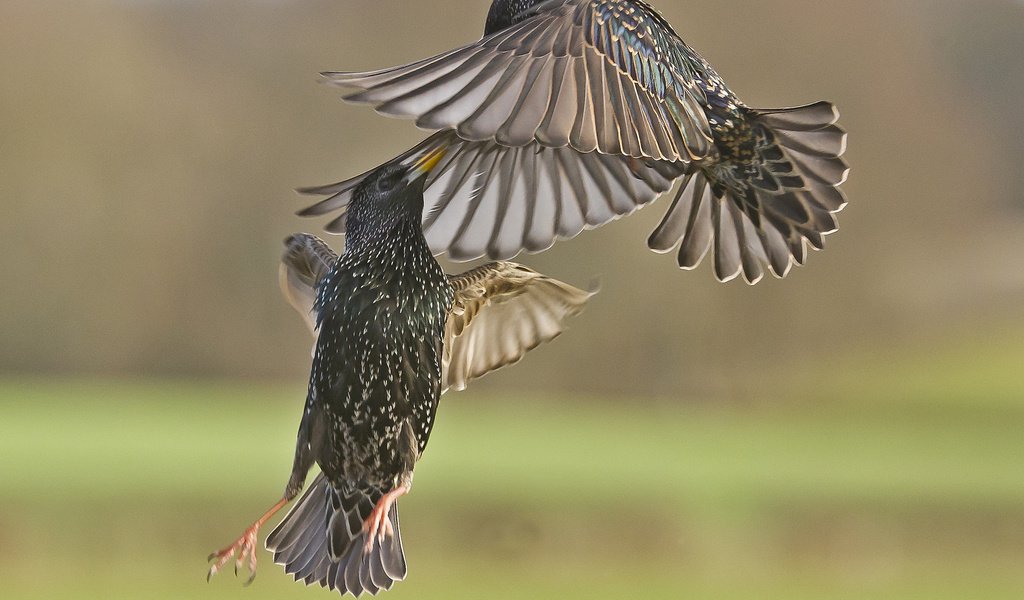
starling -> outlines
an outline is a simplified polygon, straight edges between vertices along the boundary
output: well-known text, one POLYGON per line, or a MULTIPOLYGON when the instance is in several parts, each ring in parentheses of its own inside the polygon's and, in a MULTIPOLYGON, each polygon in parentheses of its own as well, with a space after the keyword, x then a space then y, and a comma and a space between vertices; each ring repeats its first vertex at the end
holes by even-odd
MULTIPOLYGON (((493 0, 482 40, 408 65, 367 72, 323 72, 328 83, 355 89, 346 100, 374 105, 381 114, 415 118, 419 127, 437 132, 403 157, 438 148, 448 148, 448 156, 426 181, 424 231, 431 249, 460 261, 486 256, 506 260, 523 250, 534 252, 635 211, 677 186, 673 202, 647 243, 656 253, 676 250, 679 267, 694 269, 713 246, 715 276, 723 282, 741 275, 753 285, 768 271, 780 278, 805 261, 807 245, 821 250, 824 235, 837 229, 836 215, 847 202, 839 188, 849 171, 842 157, 847 141, 834 104, 823 102, 783 109, 752 109, 742 103, 705 59, 687 45, 653 6, 640 0, 493 0)), ((362 175, 340 183, 300 191, 329 197, 299 213, 310 217, 344 210, 362 175)), ((342 224, 331 221, 326 230, 338 231, 342 224)))
POLYGON ((559 335, 567 318, 581 311, 591 294, 511 262, 494 262, 453 277, 445 274, 427 246, 421 227, 424 179, 445 153, 437 149, 415 159, 386 164, 362 180, 352 195, 347 214, 345 252, 339 258, 323 241, 307 233, 288 238, 279 280, 286 299, 305 317, 316 339, 306 403, 299 428, 293 468, 283 498, 228 547, 212 555, 211 576, 237 554, 236 570, 247 563, 253 579, 256 567, 255 546, 259 528, 302 490, 309 469, 316 463, 321 473, 265 542, 267 547, 294 578, 358 596, 387 589, 408 573, 400 533, 396 499, 410 491, 415 465, 428 443, 440 395, 449 388, 463 389, 470 380, 520 359, 529 350, 559 335))

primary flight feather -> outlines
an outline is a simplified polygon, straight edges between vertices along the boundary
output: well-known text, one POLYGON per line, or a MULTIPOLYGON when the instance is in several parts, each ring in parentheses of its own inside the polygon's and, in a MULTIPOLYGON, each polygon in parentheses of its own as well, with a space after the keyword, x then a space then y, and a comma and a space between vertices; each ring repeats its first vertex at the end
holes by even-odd
MULTIPOLYGON (((409 65, 366 72, 324 72, 329 83, 355 90, 345 99, 374 106, 384 114, 414 118, 419 126, 437 131, 403 157, 445 147, 448 155, 426 182, 424 229, 429 248, 457 260, 512 257, 524 250, 534 252, 630 213, 676 186, 673 202, 647 243, 656 252, 676 251, 677 265, 690 270, 711 253, 716 277, 724 282, 741 275, 752 284, 768 271, 781 278, 806 259, 807 246, 822 249, 824 235, 837 229, 836 214, 847 202, 839 187, 847 177, 845 132, 837 125, 839 111, 828 101, 784 109, 749 109, 728 87, 712 66, 685 42, 652 6, 640 0, 493 0, 481 40, 409 65)), ((299 213, 309 216, 343 212, 360 177, 302 191, 329 197, 299 213)), ((329 232, 343 229, 343 215, 326 226, 329 232)))

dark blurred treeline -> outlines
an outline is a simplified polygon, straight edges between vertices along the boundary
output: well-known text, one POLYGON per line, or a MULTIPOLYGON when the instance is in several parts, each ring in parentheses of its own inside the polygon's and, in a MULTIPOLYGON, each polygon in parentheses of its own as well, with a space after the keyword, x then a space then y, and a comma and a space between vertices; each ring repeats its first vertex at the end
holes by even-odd
MULTIPOLYGON (((309 336, 277 292, 276 269, 282 238, 296 230, 318 231, 319 224, 292 215, 304 203, 291 188, 346 178, 396 154, 425 135, 412 125, 340 103, 337 91, 317 84, 318 70, 382 67, 409 61, 477 38, 482 28, 485 0, 404 1, 25 1, 0 3, 0 185, 3 292, 0 316, 0 373, 231 377, 302 379, 308 366, 309 336)), ((706 56, 750 106, 775 107, 828 99, 837 102, 850 135, 850 204, 841 217, 841 231, 784 281, 718 285, 707 268, 678 273, 671 258, 650 253, 643 244, 668 202, 520 261, 582 286, 599 276, 603 291, 567 335, 483 385, 673 396, 749 396, 786 371, 840 369, 847 358, 883 349, 941 347, 969 331, 1022 330, 1024 290, 1023 112, 1017 108, 1024 91, 1024 4, 1008 0, 824 2, 737 0, 729 3, 662 0, 656 2, 684 38, 706 56)))

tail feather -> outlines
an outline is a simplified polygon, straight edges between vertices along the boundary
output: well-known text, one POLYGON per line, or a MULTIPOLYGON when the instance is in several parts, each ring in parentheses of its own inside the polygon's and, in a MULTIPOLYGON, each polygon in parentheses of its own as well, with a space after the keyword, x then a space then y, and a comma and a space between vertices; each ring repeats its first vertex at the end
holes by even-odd
POLYGON ((774 128, 791 131, 817 131, 823 127, 837 123, 840 116, 838 109, 831 103, 826 101, 823 101, 795 108, 769 109, 764 109, 757 111, 762 116, 764 121, 774 128))
POLYGON ((714 270, 718 280, 727 281, 741 275, 752 285, 764 276, 765 267, 777 277, 785 277, 793 264, 804 264, 808 245, 818 250, 824 246, 823 236, 836 230, 838 226, 835 214, 845 206, 847 200, 839 187, 846 179, 849 169, 842 157, 846 148, 846 134, 837 124, 839 113, 831 103, 821 102, 801 107, 751 111, 749 117, 757 142, 754 161, 750 163, 724 161, 707 165, 685 176, 668 211, 648 240, 649 248, 665 253, 679 245, 677 262, 681 268, 692 269, 699 264, 710 248, 714 248, 714 270))
POLYGON ((308 585, 315 583, 333 590, 358 596, 365 592, 372 595, 391 588, 395 582, 406 578, 407 568, 400 534, 397 503, 393 505, 388 515, 396 534, 375 545, 370 553, 363 551, 366 539, 362 526, 382 493, 351 488, 342 490, 333 487, 321 472, 288 514, 267 538, 266 548, 273 553, 275 562, 284 566, 285 571, 308 585))

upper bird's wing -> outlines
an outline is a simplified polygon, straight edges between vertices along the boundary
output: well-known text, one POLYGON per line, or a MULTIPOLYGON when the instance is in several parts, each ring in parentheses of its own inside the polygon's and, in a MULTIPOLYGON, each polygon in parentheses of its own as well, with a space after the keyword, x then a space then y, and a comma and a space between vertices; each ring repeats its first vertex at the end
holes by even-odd
MULTIPOLYGON (((424 193, 423 230, 428 243, 435 253, 446 252, 453 260, 469 260, 485 256, 495 259, 510 259, 523 250, 535 252, 549 248, 556 240, 572 238, 587 228, 596 227, 637 210, 670 189, 681 165, 675 163, 646 161, 598 153, 580 154, 570 148, 547 148, 535 142, 523 147, 507 147, 488 142, 467 142, 451 130, 436 133, 395 160, 400 160, 444 146, 449 151, 427 178, 424 193)), ((325 226, 328 232, 341 233, 345 230, 345 216, 353 191, 368 173, 328 186, 301 189, 303 193, 328 196, 298 213, 306 217, 341 213, 325 226)))
POLYGON ((337 254, 322 240, 312 234, 300 233, 289 236, 285 241, 285 249, 279 270, 279 282, 282 293, 291 306, 301 315, 312 333, 316 335, 316 316, 314 312, 314 302, 318 282, 326 275, 337 260, 337 254))
POLYGON ((330 83, 359 90, 345 99, 375 105, 381 113, 415 118, 418 126, 428 129, 454 129, 467 141, 494 141, 501 145, 519 147, 535 142, 550 148, 570 147, 581 153, 598 152, 674 162, 687 162, 707 156, 713 147, 709 124, 702 107, 704 95, 695 82, 692 66, 678 51, 683 45, 665 20, 652 8, 641 2, 622 0, 548 0, 528 10, 530 17, 466 46, 412 64, 368 72, 324 72, 330 83))
POLYGON ((489 372, 518 361, 531 349, 558 336, 564 330, 567 317, 578 314, 593 294, 538 273, 524 266, 509 262, 492 262, 449 279, 455 290, 455 300, 446 325, 442 370, 442 389, 464 389, 469 382, 489 372))

